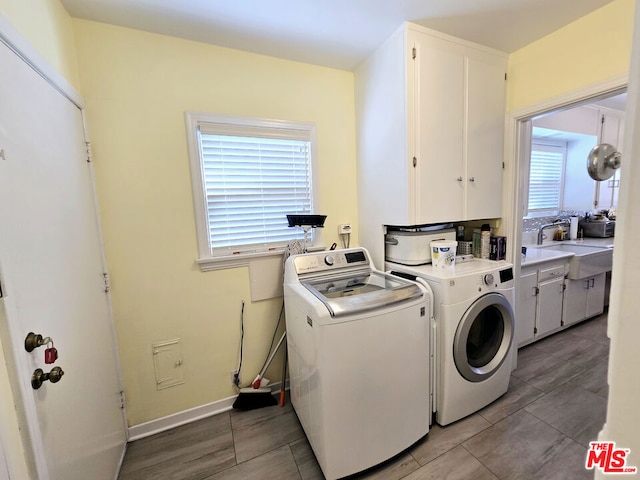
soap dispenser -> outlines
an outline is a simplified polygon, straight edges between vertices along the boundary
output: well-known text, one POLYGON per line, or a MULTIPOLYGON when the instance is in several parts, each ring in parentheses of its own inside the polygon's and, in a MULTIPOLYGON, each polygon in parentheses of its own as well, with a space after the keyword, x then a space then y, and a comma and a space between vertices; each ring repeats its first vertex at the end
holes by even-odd
POLYGON ((561 226, 559 224, 554 234, 554 240, 559 241, 561 241, 565 239, 565 233, 561 226))

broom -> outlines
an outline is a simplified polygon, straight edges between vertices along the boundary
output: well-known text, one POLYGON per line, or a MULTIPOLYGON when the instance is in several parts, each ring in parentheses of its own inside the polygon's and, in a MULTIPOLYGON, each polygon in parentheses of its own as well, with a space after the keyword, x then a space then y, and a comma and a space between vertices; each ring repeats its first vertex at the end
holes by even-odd
POLYGON ((233 405, 233 409, 244 410, 250 410, 277 405, 278 402, 272 393, 270 388, 266 387, 267 382, 263 382, 263 376, 286 336, 286 332, 284 332, 275 348, 268 358, 260 372, 254 380, 251 387, 241 388, 239 393, 233 405))

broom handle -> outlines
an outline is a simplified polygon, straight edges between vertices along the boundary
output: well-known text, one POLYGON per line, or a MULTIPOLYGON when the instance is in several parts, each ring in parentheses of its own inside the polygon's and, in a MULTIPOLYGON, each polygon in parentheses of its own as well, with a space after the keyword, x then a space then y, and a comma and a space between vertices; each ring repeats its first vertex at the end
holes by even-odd
POLYGON ((283 365, 281 385, 280 389, 279 404, 280 407, 284 407, 285 403, 285 391, 286 381, 287 359, 287 354, 288 350, 285 348, 283 359, 283 365))
POLYGON ((282 335, 276 347, 268 358, 266 363, 259 375, 261 379, 269 366, 273 358, 279 349, 282 343, 286 336, 286 330, 282 335))

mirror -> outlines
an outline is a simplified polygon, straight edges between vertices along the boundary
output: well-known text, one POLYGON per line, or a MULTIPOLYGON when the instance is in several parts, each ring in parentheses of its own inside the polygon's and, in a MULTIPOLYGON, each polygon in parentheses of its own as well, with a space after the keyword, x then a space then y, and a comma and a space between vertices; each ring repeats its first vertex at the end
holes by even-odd
POLYGON ((615 170, 620 167, 621 155, 614 146, 606 143, 602 143, 595 146, 590 152, 587 158, 587 170, 591 178, 597 181, 602 181, 607 180, 615 174, 615 170))

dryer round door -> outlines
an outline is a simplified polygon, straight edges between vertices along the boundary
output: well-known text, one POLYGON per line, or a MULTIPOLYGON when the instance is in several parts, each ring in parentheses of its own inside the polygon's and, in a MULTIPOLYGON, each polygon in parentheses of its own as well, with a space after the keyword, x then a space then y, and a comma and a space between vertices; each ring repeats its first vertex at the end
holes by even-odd
POLYGON ((512 345, 514 332, 514 315, 512 307, 506 297, 498 293, 489 293, 476 300, 467 310, 462 317, 456 331, 453 348, 454 359, 456 367, 461 375, 466 379, 473 382, 480 382, 489 378, 499 369, 506 359, 512 345))

